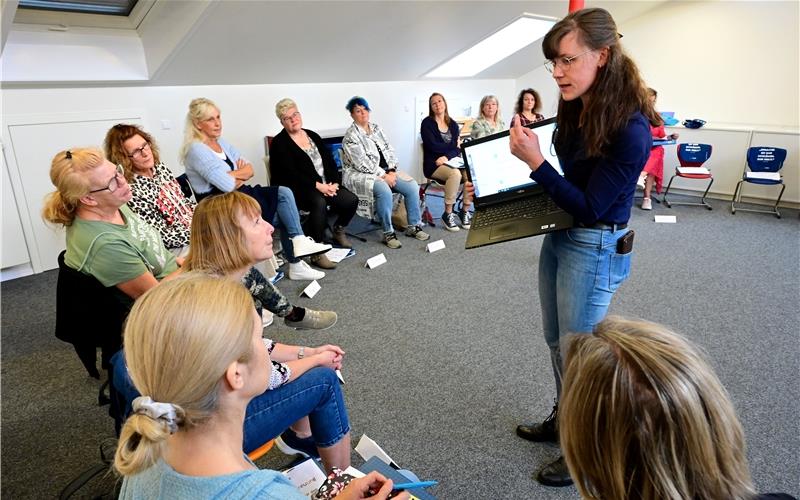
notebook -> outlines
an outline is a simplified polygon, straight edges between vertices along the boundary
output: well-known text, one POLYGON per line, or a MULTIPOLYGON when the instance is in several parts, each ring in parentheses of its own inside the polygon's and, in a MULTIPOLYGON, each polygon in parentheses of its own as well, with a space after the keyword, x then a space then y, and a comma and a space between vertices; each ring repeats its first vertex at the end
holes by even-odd
MULTIPOLYGON (((530 168, 522 161, 511 154, 509 146, 509 131, 507 130, 469 142, 463 146, 463 157, 468 177, 475 187, 475 212, 466 242, 467 249, 534 236, 571 227, 574 219, 555 204, 543 188, 530 178, 530 168)), ((552 138, 555 127, 555 117, 527 125, 537 134, 545 159, 563 176, 562 171, 552 144, 552 138)))

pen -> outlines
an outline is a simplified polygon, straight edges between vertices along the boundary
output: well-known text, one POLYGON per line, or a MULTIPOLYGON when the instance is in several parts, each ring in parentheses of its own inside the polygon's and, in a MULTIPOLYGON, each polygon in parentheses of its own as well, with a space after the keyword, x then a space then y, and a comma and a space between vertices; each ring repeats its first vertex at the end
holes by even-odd
POLYGON ((394 484, 392 490, 401 490, 412 489, 423 488, 436 485, 439 481, 435 481, 424 481, 414 482, 398 483, 394 484))

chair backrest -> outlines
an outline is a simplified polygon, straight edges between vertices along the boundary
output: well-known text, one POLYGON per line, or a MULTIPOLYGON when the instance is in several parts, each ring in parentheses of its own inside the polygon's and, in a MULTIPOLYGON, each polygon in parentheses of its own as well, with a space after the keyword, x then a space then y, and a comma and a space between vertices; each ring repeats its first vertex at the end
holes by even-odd
POLYGON ((786 149, 771 147, 749 147, 747 154, 747 160, 748 168, 754 172, 778 172, 782 167, 786 157, 787 153, 786 149))
POLYGON ((180 186, 183 193, 186 198, 191 198, 194 194, 193 190, 186 174, 184 173, 179 175, 176 179, 180 186))
POLYGON ((708 144, 692 143, 683 143, 678 146, 677 154, 681 166, 686 167, 700 167, 711 156, 712 146, 708 144))
POLYGON ((109 368, 111 356, 121 349, 122 341, 122 327, 132 304, 120 297, 121 293, 114 287, 105 287, 95 278, 67 266, 64 261, 65 252, 63 250, 58 257, 59 272, 56 287, 56 315, 55 336, 61 340, 72 344, 88 373, 95 378, 99 376, 96 365, 96 347, 102 348, 102 368, 109 368))

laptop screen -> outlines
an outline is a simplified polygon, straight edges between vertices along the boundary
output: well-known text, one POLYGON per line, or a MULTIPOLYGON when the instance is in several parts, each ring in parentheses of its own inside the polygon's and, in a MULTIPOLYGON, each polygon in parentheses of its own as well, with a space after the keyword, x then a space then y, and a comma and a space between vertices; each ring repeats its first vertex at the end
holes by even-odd
MULTIPOLYGON (((475 187, 475 196, 479 198, 500 194, 504 192, 522 190, 536 186, 536 182, 529 178, 531 171, 527 164, 515 157, 510 151, 509 143, 510 139, 509 130, 501 132, 472 141, 463 146, 463 155, 465 163, 469 171, 469 176, 475 187)), ((528 125, 537 134, 542 153, 547 161, 563 176, 552 142, 552 138, 555 127, 555 117, 528 125)))

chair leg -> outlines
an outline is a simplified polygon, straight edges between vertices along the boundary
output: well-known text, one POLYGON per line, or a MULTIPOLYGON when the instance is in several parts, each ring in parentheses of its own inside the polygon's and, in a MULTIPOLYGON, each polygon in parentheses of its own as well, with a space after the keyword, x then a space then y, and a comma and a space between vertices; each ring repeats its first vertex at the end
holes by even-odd
POLYGON ((701 198, 701 205, 705 206, 708 210, 712 210, 712 209, 711 205, 706 202, 705 199, 710 189, 710 188, 714 181, 713 177, 712 177, 706 189, 701 198))
POLYGON ((777 200, 776 201, 774 208, 776 218, 781 218, 781 215, 778 209, 778 205, 781 199, 786 187, 786 184, 782 184, 782 187, 777 200))
POLYGON ((737 184, 735 188, 731 202, 731 214, 735 214, 736 211, 735 202, 737 198, 737 195, 741 187, 743 181, 741 179, 737 184))
POLYGON ((670 179, 667 187, 663 195, 663 201, 665 205, 669 208, 673 208, 671 204, 668 200, 667 196, 672 183, 676 175, 672 175, 670 179))

